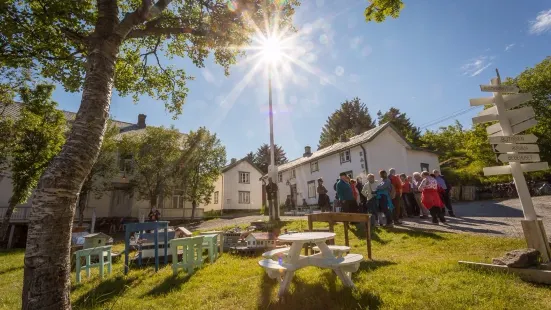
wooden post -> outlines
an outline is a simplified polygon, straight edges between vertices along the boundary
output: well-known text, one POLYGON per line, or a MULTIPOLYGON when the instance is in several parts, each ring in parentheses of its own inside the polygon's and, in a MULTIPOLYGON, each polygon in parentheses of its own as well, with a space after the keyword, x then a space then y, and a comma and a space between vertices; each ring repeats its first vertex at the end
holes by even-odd
POLYGON ((369 220, 370 221, 366 222, 366 238, 368 257, 370 259, 372 259, 371 244, 371 215, 367 215, 369 216, 369 220))
POLYGON ((312 218, 309 214, 308 217, 308 228, 311 233, 313 230, 313 223, 312 218))
MULTIPOLYGON (((334 232, 334 223, 333 221, 329 221, 329 230, 330 232, 334 232)), ((328 239, 328 244, 333 245, 335 244, 335 240, 333 239, 329 240, 328 239)))
POLYGON ((155 271, 157 272, 159 268, 158 245, 158 226, 156 226, 154 230, 154 246, 155 266, 155 271))
POLYGON ((348 232, 349 226, 349 222, 344 222, 344 229, 345 241, 345 245, 348 246, 349 246, 349 241, 348 232))
POLYGON ((125 227, 125 257, 124 274, 126 275, 128 272, 129 266, 128 268, 129 262, 129 246, 130 230, 130 226, 126 226, 128 227, 125 227))
POLYGON ((164 231, 164 263, 165 265, 168 264, 168 224, 163 228, 165 228, 164 231))

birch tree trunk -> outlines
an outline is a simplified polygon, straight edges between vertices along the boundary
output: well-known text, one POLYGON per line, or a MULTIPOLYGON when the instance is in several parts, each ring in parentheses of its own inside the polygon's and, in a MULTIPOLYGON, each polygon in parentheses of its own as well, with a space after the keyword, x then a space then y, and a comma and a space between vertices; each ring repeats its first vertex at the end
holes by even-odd
POLYGON ((60 152, 52 161, 40 180, 32 201, 24 264, 24 279, 22 297, 22 309, 71 309, 70 298, 70 239, 77 198, 83 183, 88 175, 99 153, 107 120, 113 84, 116 57, 123 37, 114 32, 118 23, 118 9, 116 0, 98 0, 98 20, 89 48, 86 77, 84 83, 81 104, 68 139, 60 152))

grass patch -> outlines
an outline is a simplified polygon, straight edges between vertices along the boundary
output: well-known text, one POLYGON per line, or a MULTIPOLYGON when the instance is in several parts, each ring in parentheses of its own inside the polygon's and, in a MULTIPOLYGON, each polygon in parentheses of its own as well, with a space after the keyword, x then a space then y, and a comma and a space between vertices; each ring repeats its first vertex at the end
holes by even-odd
MULTIPOLYGON (((374 261, 365 261, 352 278, 358 289, 353 290, 343 287, 339 279, 329 270, 310 267, 297 271, 287 296, 281 301, 277 299, 278 284, 267 276, 257 264, 259 257, 242 257, 225 254, 213 264, 206 264, 191 276, 181 273, 173 277, 170 266, 164 266, 155 274, 153 266, 131 268, 128 275, 124 277, 122 261, 113 265, 113 274, 102 281, 97 278, 97 271, 93 272, 90 280, 83 275, 83 283, 73 286, 71 297, 74 309, 306 309, 551 309, 551 288, 525 283, 515 276, 472 270, 458 265, 457 260, 468 260, 486 262, 508 250, 524 247, 524 240, 482 236, 412 231, 397 228, 389 230, 377 230, 374 235, 373 250, 374 261)), ((23 270, 23 251, 0 252, 0 309, 20 309, 23 270)), ((352 227, 350 235, 352 252, 366 255, 366 244, 363 231, 352 227)), ((306 230, 306 221, 296 221, 285 225, 288 230, 306 230)), ((344 244, 343 225, 336 225, 337 244, 344 244)), ((118 251, 122 245, 116 245, 118 251)))

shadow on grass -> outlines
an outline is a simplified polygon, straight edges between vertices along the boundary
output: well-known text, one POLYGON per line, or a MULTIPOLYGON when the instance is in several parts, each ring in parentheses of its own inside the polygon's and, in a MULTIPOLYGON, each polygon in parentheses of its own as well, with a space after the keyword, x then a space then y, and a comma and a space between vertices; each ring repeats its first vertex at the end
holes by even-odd
POLYGON ((19 266, 17 267, 13 267, 1 270, 0 271, 0 275, 1 275, 13 272, 18 271, 23 269, 23 266, 19 266))
POLYGON ((293 277, 294 291, 286 293, 283 297, 272 303, 270 302, 270 298, 273 285, 278 284, 272 279, 267 279, 266 286, 263 286, 263 296, 261 300, 262 304, 259 304, 258 309, 358 309, 379 309, 383 303, 381 299, 376 293, 343 287, 337 287, 337 282, 340 281, 332 271, 328 270, 322 274, 326 279, 328 286, 321 283, 314 284, 305 282, 297 277, 293 277))
MULTIPOLYGON (((359 271, 374 271, 382 267, 396 265, 397 263, 391 261, 383 260, 375 260, 371 261, 364 261, 360 263, 359 271)), ((352 276, 354 279, 354 276, 358 273, 353 273, 352 276)))
POLYGON ((416 229, 404 228, 397 226, 392 227, 394 228, 389 228, 388 231, 397 234, 403 234, 407 235, 411 237, 423 238, 427 238, 437 240, 447 240, 447 238, 433 232, 429 231, 420 230, 416 229))
POLYGON ((170 276, 165 278, 163 282, 160 283, 145 294, 141 297, 151 296, 155 297, 157 296, 164 295, 172 291, 177 290, 181 290, 182 285, 189 281, 192 275, 188 273, 184 275, 180 273, 179 274, 170 276))
MULTIPOLYGON (((119 276, 117 277, 108 279, 103 281, 80 297, 74 303, 75 308, 92 308, 100 306, 105 304, 121 295, 137 278, 132 276, 132 278, 128 277, 119 276)), ((82 285, 78 285, 72 288, 74 289, 82 285)))
POLYGON ((268 274, 264 272, 263 271, 263 275, 261 283, 261 294, 259 302, 257 309, 268 309, 271 305, 271 296, 273 289, 276 285, 277 285, 279 289, 279 283, 277 280, 269 278, 268 274))

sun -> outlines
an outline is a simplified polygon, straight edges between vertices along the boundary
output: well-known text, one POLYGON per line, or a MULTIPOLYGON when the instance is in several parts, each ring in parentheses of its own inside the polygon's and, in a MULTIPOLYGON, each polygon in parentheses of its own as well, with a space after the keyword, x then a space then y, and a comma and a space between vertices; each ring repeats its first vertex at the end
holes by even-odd
POLYGON ((280 63, 284 55, 283 46, 283 42, 276 36, 271 35, 262 39, 260 46, 261 46, 260 53, 263 61, 269 64, 275 64, 280 63))

